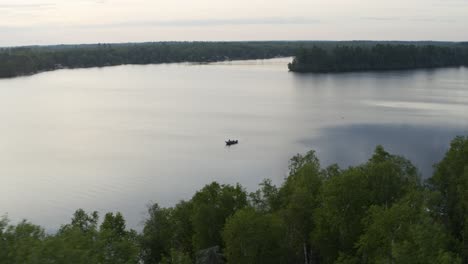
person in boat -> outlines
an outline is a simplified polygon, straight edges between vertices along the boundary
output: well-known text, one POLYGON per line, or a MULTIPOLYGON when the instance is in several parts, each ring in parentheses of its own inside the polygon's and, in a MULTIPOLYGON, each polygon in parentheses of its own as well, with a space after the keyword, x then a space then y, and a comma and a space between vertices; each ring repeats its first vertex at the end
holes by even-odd
POLYGON ((236 140, 232 140, 228 139, 230 140, 226 141, 227 146, 228 145, 236 144, 239 142, 236 140))

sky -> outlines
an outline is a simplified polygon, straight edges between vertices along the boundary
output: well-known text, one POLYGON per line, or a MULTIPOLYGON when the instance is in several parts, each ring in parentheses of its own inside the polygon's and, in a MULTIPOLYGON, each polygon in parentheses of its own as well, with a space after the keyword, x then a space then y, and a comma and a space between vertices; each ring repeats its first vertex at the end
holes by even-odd
POLYGON ((0 46, 130 42, 159 41, 221 41, 254 40, 415 40, 468 41, 468 0, 281 0, 106 0, 0 0, 0 46))

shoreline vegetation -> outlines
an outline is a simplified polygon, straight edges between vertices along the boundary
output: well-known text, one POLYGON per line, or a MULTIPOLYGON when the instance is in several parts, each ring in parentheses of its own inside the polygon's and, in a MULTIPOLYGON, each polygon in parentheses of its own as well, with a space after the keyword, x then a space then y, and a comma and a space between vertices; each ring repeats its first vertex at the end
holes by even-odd
POLYGON ((206 63, 233 60, 264 59, 292 56, 301 45, 310 46, 305 42, 156 42, 150 43, 106 44, 74 45, 40 46, 0 48, 0 78, 5 78, 29 75, 51 70, 113 66, 129 64, 138 65, 187 62, 206 63))
POLYGON ((300 48, 297 52, 292 62, 288 64, 289 71, 304 73, 310 72, 315 73, 328 73, 362 71, 376 71, 399 70, 450 67, 468 66, 468 45, 459 43, 449 46, 422 45, 404 44, 380 44, 365 47, 361 46, 356 46, 340 45, 328 49, 316 46, 309 48, 300 48))
POLYGON ((42 72, 67 68, 69 69, 112 66, 128 64, 134 64, 138 65, 185 62, 205 63, 234 60, 265 59, 295 56, 294 62, 289 65, 289 70, 297 72, 331 72, 365 70, 409 69, 420 67, 437 67, 467 65, 468 43, 422 41, 418 42, 390 41, 253 41, 249 42, 158 42, 115 44, 96 44, 41 46, 9 47, 0 48, 0 78, 6 78, 31 75, 42 72), (415 55, 416 63, 408 63, 415 55))
POLYGON ((270 180, 263 181, 256 192, 249 193, 240 185, 224 185, 214 182, 197 191, 190 200, 178 202, 174 207, 163 208, 156 204, 151 205, 141 234, 126 228, 125 221, 120 213, 107 213, 100 222, 97 212, 89 213, 82 210, 76 211, 70 223, 64 225, 54 234, 46 234, 43 228, 26 221, 11 225, 5 217, 0 219, 0 263, 17 264, 55 263, 94 264, 135 264, 139 263, 152 264, 213 264, 222 263, 271 264, 296 263, 319 264, 396 263, 460 264, 468 262, 468 219, 468 137, 455 137, 442 160, 436 165, 432 177, 423 182, 418 171, 408 159, 386 152, 382 146, 378 146, 368 161, 360 165, 343 169, 335 165, 322 168, 314 152, 294 156, 290 161, 289 174, 280 186, 274 186, 270 180))

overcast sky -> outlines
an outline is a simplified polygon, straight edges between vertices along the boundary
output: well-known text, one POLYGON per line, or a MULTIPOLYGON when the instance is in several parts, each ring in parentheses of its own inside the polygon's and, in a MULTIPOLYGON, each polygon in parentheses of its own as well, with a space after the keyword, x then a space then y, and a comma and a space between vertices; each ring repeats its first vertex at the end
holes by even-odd
POLYGON ((468 0, 280 0, 114 0, 0 0, 0 46, 41 44, 160 41, 175 40, 348 40, 356 39, 377 40, 450 40, 455 41, 468 40, 468 0))

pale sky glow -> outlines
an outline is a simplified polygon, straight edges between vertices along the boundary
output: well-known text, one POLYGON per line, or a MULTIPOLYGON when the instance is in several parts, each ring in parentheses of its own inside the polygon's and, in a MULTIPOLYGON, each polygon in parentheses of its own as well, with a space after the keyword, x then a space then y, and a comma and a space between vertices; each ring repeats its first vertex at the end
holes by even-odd
POLYGON ((0 46, 43 44, 158 41, 181 40, 336 40, 364 39, 369 40, 440 40, 463 41, 468 40, 468 0, 311 0, 294 0, 284 1, 268 0, 76 0, 0 0, 0 46))

